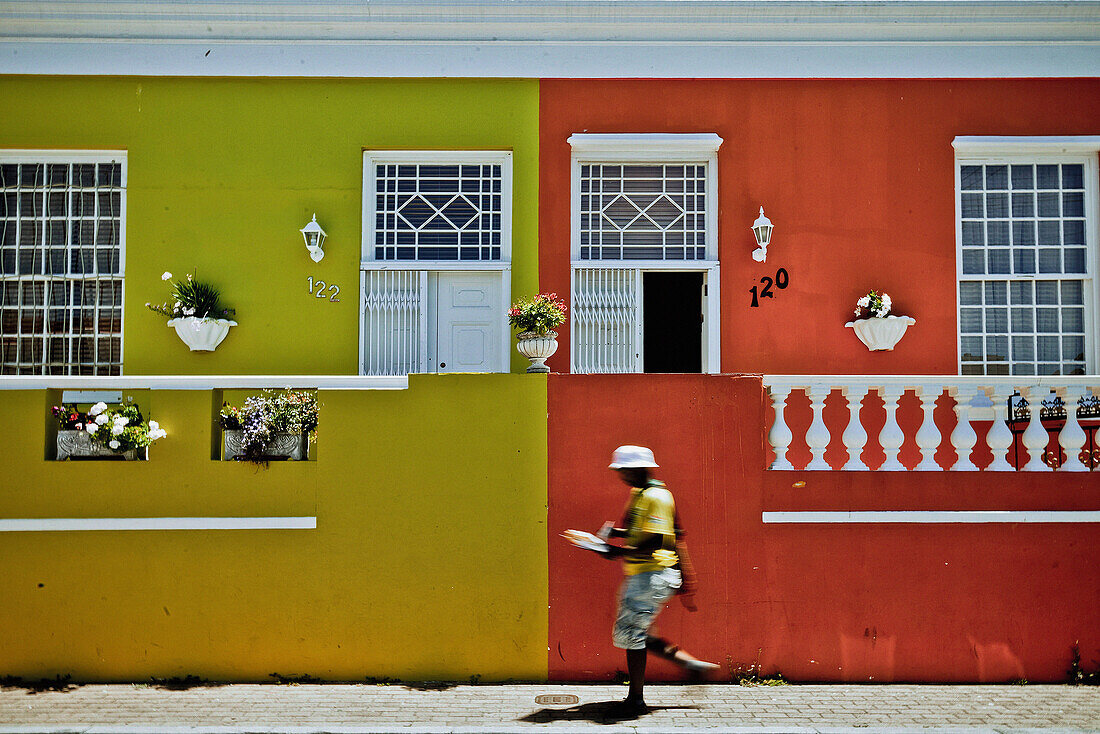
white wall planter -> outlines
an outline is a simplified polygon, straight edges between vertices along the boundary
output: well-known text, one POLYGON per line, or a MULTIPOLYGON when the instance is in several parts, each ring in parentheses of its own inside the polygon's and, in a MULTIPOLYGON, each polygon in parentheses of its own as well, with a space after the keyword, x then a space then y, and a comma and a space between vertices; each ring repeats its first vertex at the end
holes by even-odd
POLYGON ((853 329, 856 335, 871 351, 892 350, 904 335, 909 326, 915 325, 915 319, 905 316, 889 316, 861 319, 846 323, 845 326, 853 329))
POLYGON ((233 320, 190 317, 169 319, 167 325, 175 328, 178 336, 192 351, 214 351, 227 335, 230 327, 238 324, 233 320))
POLYGON ((545 364, 545 360, 554 354, 558 347, 556 331, 550 331, 545 334, 540 334, 533 332, 523 332, 517 335, 517 349, 519 353, 530 360, 530 366, 525 370, 529 373, 550 373, 550 368, 545 364))
MULTIPOLYGON (((308 435, 303 433, 277 433, 264 449, 264 456, 272 459, 306 460, 308 455, 308 435)), ((242 453, 243 430, 237 429, 223 429, 223 461, 236 460, 242 453)))
POLYGON ((56 439, 56 461, 74 458, 118 459, 130 461, 141 460, 147 460, 147 447, 118 453, 93 441, 91 435, 82 430, 59 430, 56 439))

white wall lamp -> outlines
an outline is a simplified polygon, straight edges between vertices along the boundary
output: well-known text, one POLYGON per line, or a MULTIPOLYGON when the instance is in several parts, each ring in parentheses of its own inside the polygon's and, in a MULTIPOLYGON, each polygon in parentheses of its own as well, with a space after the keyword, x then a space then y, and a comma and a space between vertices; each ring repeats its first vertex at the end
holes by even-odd
POLYGON ((326 233, 317 222, 316 218, 316 214, 314 214, 311 222, 307 223, 300 231, 304 239, 306 247, 313 262, 319 262, 324 258, 323 244, 326 238, 326 233))
POLYGON ((770 242, 773 229, 773 224, 764 214, 762 205, 760 208, 760 214, 753 224, 751 228, 754 234, 758 248, 752 252, 753 259, 758 262, 766 262, 767 248, 770 242))

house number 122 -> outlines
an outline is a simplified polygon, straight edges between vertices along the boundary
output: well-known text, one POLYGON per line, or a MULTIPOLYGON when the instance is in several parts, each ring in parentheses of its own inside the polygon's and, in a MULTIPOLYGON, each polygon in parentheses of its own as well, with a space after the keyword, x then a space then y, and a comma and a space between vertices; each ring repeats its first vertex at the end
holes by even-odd
POLYGON ((327 297, 330 302, 337 303, 341 301, 338 297, 340 290, 339 286, 332 284, 328 284, 322 280, 314 280, 311 276, 308 277, 310 294, 315 296, 316 298, 323 299, 327 297), (326 291, 332 291, 331 295, 326 296, 326 291))

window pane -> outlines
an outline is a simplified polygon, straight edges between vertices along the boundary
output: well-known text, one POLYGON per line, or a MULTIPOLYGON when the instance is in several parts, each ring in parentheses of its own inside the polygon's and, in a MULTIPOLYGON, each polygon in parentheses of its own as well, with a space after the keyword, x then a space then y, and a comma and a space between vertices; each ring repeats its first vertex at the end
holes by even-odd
POLYGON ((964 166, 960 167, 960 182, 963 190, 981 190, 983 187, 983 175, 982 166, 964 166))
POLYGON ((1062 272, 1061 265, 1061 249, 1043 248, 1039 250, 1039 273, 1058 273, 1062 272))
POLYGON ((961 339, 962 361, 983 361, 983 341, 982 337, 963 336, 961 339))
POLYGON ((1011 198, 1012 206, 1012 213, 1013 217, 1034 217, 1035 205, 1034 195, 1028 191, 1023 193, 1013 193, 1011 198))
POLYGON ((964 282, 960 284, 960 302, 965 305, 982 305, 982 288, 980 283, 972 282, 964 282))
POLYGON ((1009 195, 1006 193, 995 193, 987 195, 986 201, 987 215, 990 218, 1007 218, 1009 215, 1009 195))
POLYGON ((1062 339, 1062 359, 1068 361, 1075 361, 1084 362, 1084 336, 1064 336, 1062 339))
POLYGON ((963 246, 981 246, 985 244, 984 239, 984 225, 980 222, 962 222, 962 242, 963 246))
POLYGON ((1007 304, 1007 283, 1003 281, 990 281, 985 283, 985 305, 1000 305, 1007 304))
POLYGON ((972 333, 982 333, 982 314, 981 309, 973 308, 962 308, 960 314, 960 324, 961 332, 965 334, 972 333))
POLYGON ((1013 304, 1032 304, 1034 301, 1034 283, 1030 281, 1011 281, 1009 285, 1010 302, 1013 304))
POLYGON ((1004 333, 1008 331, 1008 316, 1007 309, 1003 308, 987 308, 985 313, 986 325, 986 333, 1004 333))
POLYGON ((1061 289, 1061 303, 1064 305, 1083 305, 1084 290, 1082 281, 1062 281, 1060 285, 1061 289))
POLYGON ((988 242, 990 246, 1006 245, 1010 245, 1009 222, 1005 221, 990 221, 986 223, 988 242))
POLYGON ((1034 331, 1034 311, 1030 308, 1011 308, 1011 322, 1012 332, 1017 333, 1034 331))
POLYGON ((1011 274, 1009 249, 990 249, 988 252, 988 272, 992 274, 1011 274))
POLYGON ((1033 274, 1036 270, 1036 265, 1035 261, 1036 255, 1035 250, 1031 249, 1017 249, 1013 249, 1013 272, 1017 274, 1033 274))
POLYGON ((1044 333, 1057 333, 1059 329, 1058 310, 1053 308, 1036 308, 1036 320, 1037 332, 1044 333))
POLYGON ((1007 166, 999 165, 986 166, 986 190, 1003 189, 1008 189, 1007 166))
POLYGON ((1080 164, 1062 164, 1062 187, 1068 189, 1078 189, 1083 188, 1083 166, 1080 164))
POLYGON ((1062 308, 1062 328, 1063 332, 1072 333, 1080 333, 1084 331, 1084 312, 1083 308, 1062 308))
POLYGON ((1013 361, 1034 361, 1035 356, 1034 345, 1034 337, 1030 336, 1012 336, 1012 357, 1013 361))
POLYGON ((993 361, 1004 362, 1008 361, 1008 336, 990 336, 986 338, 986 361, 993 361))
POLYGON ((1030 189, 1034 188, 1033 165, 1013 165, 1011 167, 1012 189, 1030 189))
POLYGON ((1056 336, 1037 336, 1037 360, 1046 362, 1057 361, 1061 360, 1060 347, 1060 338, 1056 336))
POLYGON ((1012 235, 1013 245, 1020 246, 1030 246, 1035 244, 1035 224, 1031 221, 1025 221, 1021 222, 1015 221, 1012 224, 1012 235))
POLYGON ((1058 304, 1058 284, 1053 281, 1038 281, 1035 283, 1036 303, 1043 305, 1054 305, 1058 304))
POLYGON ((963 274, 983 274, 985 271, 984 263, 985 259, 984 253, 980 250, 972 250, 970 251, 964 251, 962 255, 963 269, 963 274))
POLYGON ((963 218, 982 218, 984 215, 984 205, 983 207, 984 197, 980 194, 963 194, 961 198, 963 218))
POLYGON ((1060 188, 1058 169, 1058 165, 1037 165, 1037 188, 1042 189, 1056 189, 1060 188))

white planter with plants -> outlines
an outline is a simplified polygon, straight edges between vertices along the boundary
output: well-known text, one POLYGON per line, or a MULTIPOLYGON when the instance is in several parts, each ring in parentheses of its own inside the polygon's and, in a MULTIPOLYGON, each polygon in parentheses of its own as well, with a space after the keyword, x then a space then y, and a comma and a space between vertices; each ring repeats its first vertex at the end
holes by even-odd
POLYGON ((220 414, 220 421, 223 432, 223 461, 246 461, 262 465, 272 460, 307 460, 309 444, 315 440, 318 417, 318 405, 312 392, 300 390, 264 391, 262 395, 247 398, 241 408, 224 404, 220 414))
MULTIPOLYGON (((238 323, 225 317, 233 313, 233 309, 225 308, 220 302, 220 292, 210 284, 195 280, 191 274, 186 279, 172 282, 171 306, 165 303, 159 305, 145 304, 153 311, 169 317, 168 326, 173 327, 181 340, 193 351, 214 351, 228 335, 230 328, 238 323)), ((162 274, 162 280, 169 281, 174 277, 169 271, 162 274)))
POLYGON ((556 293, 537 294, 532 300, 522 300, 512 305, 508 317, 510 326, 519 330, 517 337, 517 349, 521 355, 529 359, 531 365, 525 370, 529 373, 548 373, 551 369, 544 363, 558 349, 557 334, 553 329, 565 322, 566 306, 564 300, 558 297, 556 293))
POLYGON ((852 328, 857 337, 871 351, 889 351, 894 349, 904 335, 908 327, 915 325, 916 321, 911 317, 905 316, 889 315, 892 303, 889 295, 884 292, 880 294, 872 290, 858 300, 855 315, 861 317, 844 325, 848 328, 852 328))
POLYGON ((214 351, 229 333, 229 327, 237 325, 235 321, 224 319, 199 318, 192 316, 170 319, 166 325, 175 328, 177 335, 188 346, 191 351, 214 351))
POLYGON ((58 422, 55 459, 90 458, 133 460, 147 460, 147 446, 154 441, 167 435, 155 420, 145 421, 137 406, 128 404, 111 407, 100 401, 92 406, 87 413, 81 412, 72 403, 52 407, 52 412, 58 422))

